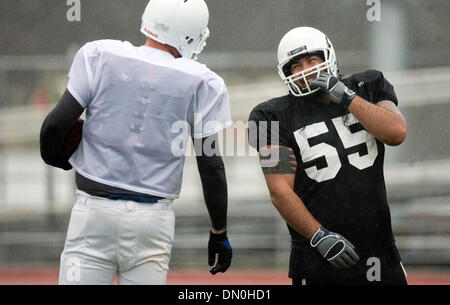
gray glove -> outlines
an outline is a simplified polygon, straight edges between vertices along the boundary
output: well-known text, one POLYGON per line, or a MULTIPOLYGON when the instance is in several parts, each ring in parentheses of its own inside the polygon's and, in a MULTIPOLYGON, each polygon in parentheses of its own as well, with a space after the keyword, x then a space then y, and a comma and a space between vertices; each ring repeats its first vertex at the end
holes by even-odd
POLYGON ((335 76, 325 72, 321 72, 318 78, 314 79, 310 83, 311 88, 319 88, 328 93, 332 101, 343 106, 347 109, 352 101, 356 95, 356 93, 350 89, 345 85, 337 78, 335 76))
POLYGON ((326 229, 322 227, 313 236, 310 241, 310 245, 318 250, 321 255, 330 262, 333 267, 338 268, 349 268, 353 266, 359 259, 359 257, 354 250, 354 246, 342 236, 336 233, 330 232, 326 229))

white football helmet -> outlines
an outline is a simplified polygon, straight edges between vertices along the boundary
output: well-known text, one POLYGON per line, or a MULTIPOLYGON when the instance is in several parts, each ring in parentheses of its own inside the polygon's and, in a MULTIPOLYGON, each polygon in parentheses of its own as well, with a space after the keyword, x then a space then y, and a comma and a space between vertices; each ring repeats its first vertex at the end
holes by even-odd
POLYGON ((325 34, 315 28, 307 27, 299 27, 289 31, 282 39, 278 48, 278 71, 283 81, 288 87, 291 93, 295 96, 306 96, 318 91, 320 89, 311 89, 307 78, 313 76, 318 77, 321 71, 325 71, 337 77, 338 77, 339 69, 335 52, 332 43, 325 34), (290 71, 290 63, 304 54, 321 52, 323 55, 324 62, 315 66, 292 75, 290 71), (295 82, 302 79, 306 88, 301 88, 295 82))
POLYGON ((141 32, 148 37, 161 43, 175 47, 184 58, 192 59, 196 60, 198 56, 206 45, 206 41, 210 34, 208 27, 209 17, 209 10, 204 0, 150 0, 143 15, 142 20, 141 32))

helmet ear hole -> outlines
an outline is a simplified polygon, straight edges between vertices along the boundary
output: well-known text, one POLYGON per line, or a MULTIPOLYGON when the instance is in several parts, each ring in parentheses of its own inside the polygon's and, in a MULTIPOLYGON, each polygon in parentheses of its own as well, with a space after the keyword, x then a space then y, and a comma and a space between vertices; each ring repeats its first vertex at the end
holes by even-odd
POLYGON ((186 37, 187 43, 189 45, 193 43, 194 41, 194 39, 190 37, 186 37))

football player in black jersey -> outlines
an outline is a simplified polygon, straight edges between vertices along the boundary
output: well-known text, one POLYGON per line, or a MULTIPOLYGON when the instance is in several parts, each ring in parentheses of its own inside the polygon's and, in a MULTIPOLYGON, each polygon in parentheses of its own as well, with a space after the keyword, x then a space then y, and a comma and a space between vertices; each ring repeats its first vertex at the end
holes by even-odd
POLYGON ((280 75, 290 91, 288 95, 272 99, 257 106, 252 110, 249 120, 249 143, 259 150, 262 167, 273 204, 287 223, 292 240, 289 274, 295 284, 407 284, 406 276, 396 247, 391 225, 391 217, 386 195, 383 169, 385 145, 396 146, 404 141, 407 131, 406 121, 397 107, 398 101, 392 85, 386 80, 381 72, 372 70, 356 74, 346 78, 340 77, 336 55, 330 40, 319 30, 308 27, 300 27, 289 31, 280 42, 278 53, 280 75))

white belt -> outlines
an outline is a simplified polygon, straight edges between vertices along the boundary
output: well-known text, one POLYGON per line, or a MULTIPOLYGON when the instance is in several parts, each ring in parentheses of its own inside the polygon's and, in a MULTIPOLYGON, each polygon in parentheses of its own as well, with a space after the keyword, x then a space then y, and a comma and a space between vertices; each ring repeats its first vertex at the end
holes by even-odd
POLYGON ((93 206, 109 208, 129 210, 173 210, 173 199, 162 199, 155 203, 141 203, 132 201, 118 200, 113 200, 105 198, 98 197, 92 196, 84 192, 77 190, 76 192, 78 196, 77 204, 88 206, 90 205, 93 206))

